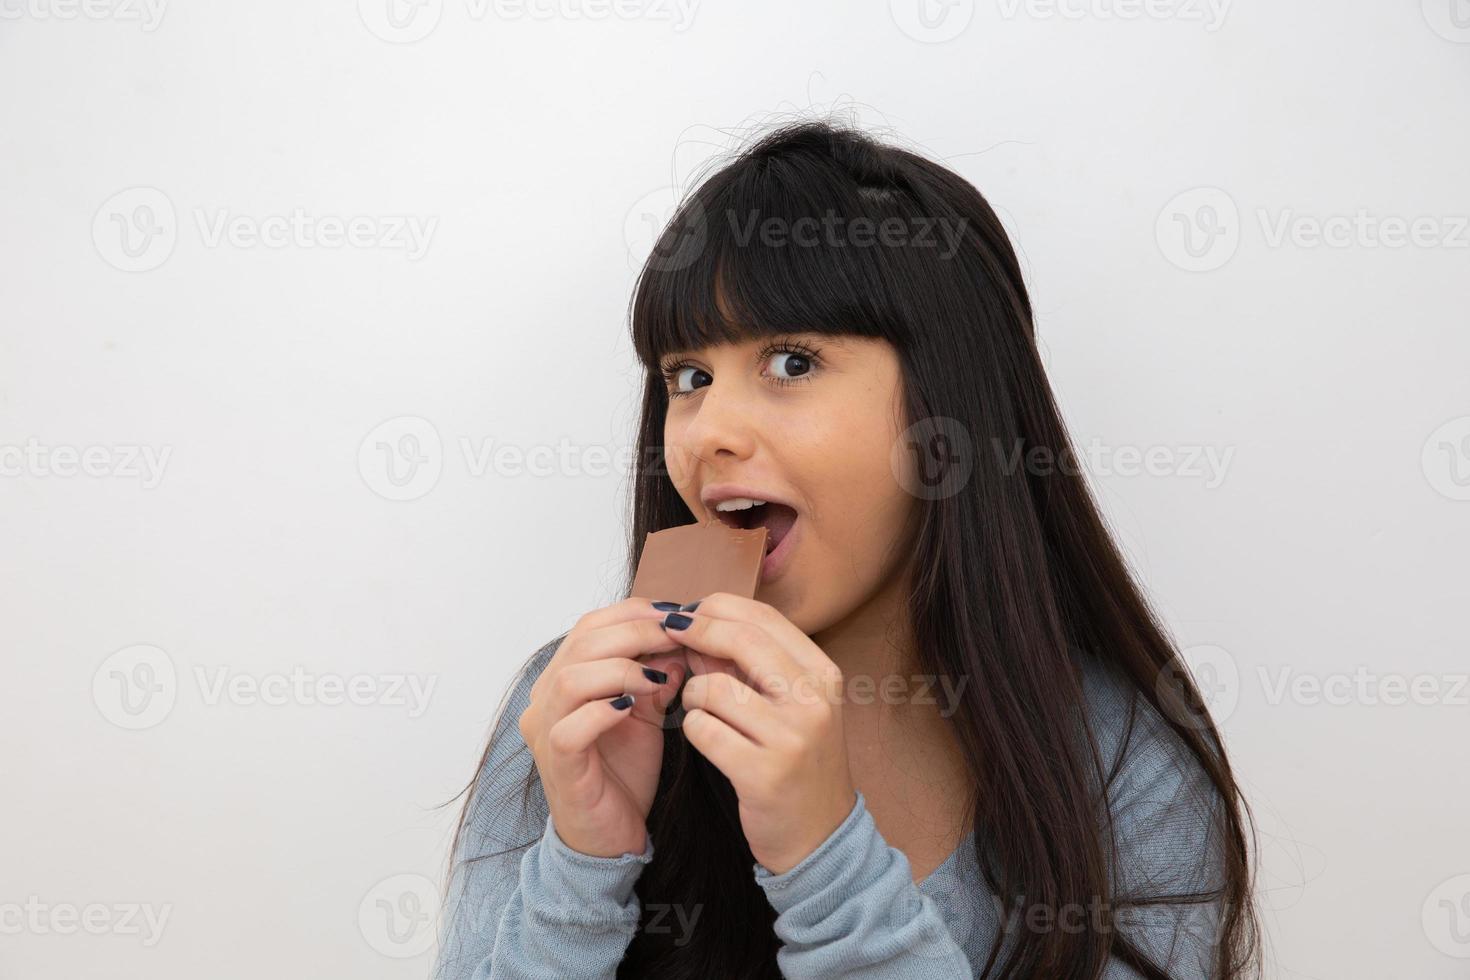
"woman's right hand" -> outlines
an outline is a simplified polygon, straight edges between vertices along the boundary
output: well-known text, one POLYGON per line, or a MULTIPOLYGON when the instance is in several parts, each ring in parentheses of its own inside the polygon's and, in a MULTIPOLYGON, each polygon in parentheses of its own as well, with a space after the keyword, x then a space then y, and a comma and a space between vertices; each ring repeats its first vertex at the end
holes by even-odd
POLYGON ((665 712, 689 670, 683 646, 669 636, 661 624, 666 613, 655 608, 649 599, 634 597, 585 614, 566 636, 530 690, 530 702, 518 721, 521 733, 534 758, 558 837, 573 850, 600 858, 642 853, 647 847, 646 824, 662 767, 665 712), (666 671, 668 680, 659 684, 642 673, 645 667, 666 671), (625 694, 634 695, 631 708, 612 708, 612 701, 625 694), (646 654, 656 655, 645 663, 634 659, 646 654))

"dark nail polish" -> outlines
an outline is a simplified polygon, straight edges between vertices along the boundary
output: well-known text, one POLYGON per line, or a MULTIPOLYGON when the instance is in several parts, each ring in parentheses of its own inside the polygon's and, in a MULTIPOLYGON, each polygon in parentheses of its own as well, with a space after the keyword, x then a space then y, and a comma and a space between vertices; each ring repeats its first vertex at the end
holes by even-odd
POLYGON ((671 612, 663 620, 662 625, 667 629, 683 630, 693 623, 692 617, 675 612, 671 612))
POLYGON ((682 608, 679 603, 670 601, 656 601, 651 604, 656 609, 667 612, 677 611, 682 608))
POLYGON ((697 600, 679 607, 678 608, 680 612, 691 612, 696 611, 702 600, 697 600))
POLYGON ((666 672, 648 667, 643 667, 642 672, 648 679, 656 683, 661 684, 666 683, 668 679, 668 675, 666 672))
POLYGON ((630 694, 625 694, 610 702, 611 707, 618 710, 629 709, 634 702, 634 696, 630 694))

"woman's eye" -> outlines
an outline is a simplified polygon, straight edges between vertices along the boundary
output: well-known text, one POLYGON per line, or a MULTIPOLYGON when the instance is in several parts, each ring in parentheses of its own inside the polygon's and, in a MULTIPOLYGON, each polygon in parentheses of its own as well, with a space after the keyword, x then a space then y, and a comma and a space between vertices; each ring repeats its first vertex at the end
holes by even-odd
POLYGON ((773 355, 773 364, 780 366, 776 369, 787 373, 777 373, 778 378, 789 379, 801 376, 810 371, 811 367, 810 360, 804 355, 793 352, 778 352, 773 355))
POLYGON ((675 394, 689 394, 693 389, 695 376, 703 376, 706 380, 710 376, 705 372, 695 367, 685 366, 674 370, 672 374, 673 388, 675 394), (689 387, 685 386, 687 380, 689 387))

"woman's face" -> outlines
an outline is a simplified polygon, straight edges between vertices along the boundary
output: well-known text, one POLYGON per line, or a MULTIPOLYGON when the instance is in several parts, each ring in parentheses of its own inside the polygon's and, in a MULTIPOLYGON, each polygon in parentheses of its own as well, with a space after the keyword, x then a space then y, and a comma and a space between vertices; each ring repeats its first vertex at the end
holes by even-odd
MULTIPOLYGON (((670 396, 664 435, 670 477, 690 511, 702 522, 719 519, 736 526, 766 525, 771 540, 792 514, 779 505, 788 505, 796 519, 763 564, 756 598, 775 607, 809 635, 821 632, 869 602, 900 569, 909 549, 903 538, 915 504, 892 467, 892 449, 903 428, 901 372, 896 350, 887 341, 865 337, 793 333, 665 355, 661 362, 670 396), (716 508, 722 497, 769 500, 767 507, 721 513, 716 508)), ((900 467, 908 454, 898 453, 900 467)))

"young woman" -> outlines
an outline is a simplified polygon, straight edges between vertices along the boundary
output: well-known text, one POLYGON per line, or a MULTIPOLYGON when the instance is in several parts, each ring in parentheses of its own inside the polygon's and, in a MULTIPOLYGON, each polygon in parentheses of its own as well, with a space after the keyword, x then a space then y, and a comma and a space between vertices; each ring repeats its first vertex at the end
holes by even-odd
POLYGON ((530 658, 501 709, 455 836, 437 976, 486 978, 1129 978, 1240 977, 1259 967, 1244 804, 1201 698, 1128 572, 1069 456, 1070 444, 1037 354, 1031 308, 1014 252, 997 217, 975 188, 944 167, 850 129, 809 122, 772 131, 706 180, 681 206, 642 272, 631 309, 634 346, 646 369, 629 563, 630 579, 647 532, 701 520, 767 526, 772 543, 754 600, 721 592, 685 607, 641 595, 589 612, 530 658))

